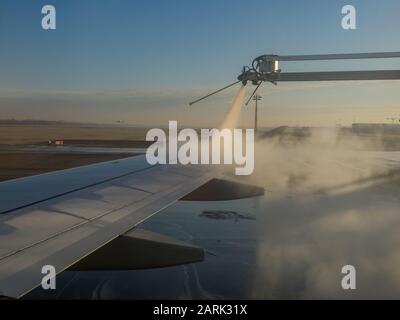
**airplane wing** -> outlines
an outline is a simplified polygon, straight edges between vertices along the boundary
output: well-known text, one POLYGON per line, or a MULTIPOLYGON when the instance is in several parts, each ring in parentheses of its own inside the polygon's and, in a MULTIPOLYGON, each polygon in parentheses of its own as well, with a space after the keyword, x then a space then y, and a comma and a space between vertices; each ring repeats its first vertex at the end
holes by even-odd
MULTIPOLYGON (((143 155, 128 158, 13 180, 0 183, 0 296, 14 298, 19 298, 41 284, 43 276, 41 268, 45 265, 53 265, 58 273, 67 269, 78 270, 113 270, 134 268, 136 260, 142 256, 146 258, 139 266, 163 265, 151 253, 153 247, 160 250, 155 254, 168 260, 164 265, 172 265, 176 248, 192 254, 192 258, 178 259, 182 264, 186 261, 198 261, 199 257, 183 243, 147 233, 134 231, 136 226, 151 216, 199 188, 210 183, 217 173, 209 167, 173 165, 149 165, 143 155), (135 238, 141 241, 139 246, 132 247, 135 238), (160 243, 167 245, 167 250, 161 250, 160 243), (150 247, 142 244, 154 244, 150 247)), ((195 200, 203 200, 204 189, 200 195, 194 196, 195 200)), ((253 191, 249 193, 256 195, 260 190, 253 191)))

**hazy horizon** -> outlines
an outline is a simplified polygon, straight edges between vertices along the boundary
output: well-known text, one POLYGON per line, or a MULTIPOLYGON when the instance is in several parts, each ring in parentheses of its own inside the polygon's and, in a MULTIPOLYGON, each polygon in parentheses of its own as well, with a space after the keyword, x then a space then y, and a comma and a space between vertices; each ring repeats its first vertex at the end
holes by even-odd
MULTIPOLYGON (((0 3, 0 40, 7 44, 0 53, 0 118, 59 120, 76 122, 107 123, 123 122, 128 124, 149 126, 167 124, 169 120, 176 120, 186 126, 215 126, 223 117, 240 86, 233 88, 191 107, 188 102, 235 80, 243 65, 249 65, 253 58, 261 54, 289 54, 400 51, 397 31, 400 25, 396 12, 400 12, 400 2, 391 0, 380 3, 370 0, 352 0, 359 16, 357 30, 345 31, 340 26, 342 1, 318 2, 307 0, 300 5, 295 0, 277 1, 235 1, 229 5, 224 1, 183 2, 179 1, 150 3, 124 0, 99 6, 92 0, 51 1, 57 11, 57 30, 45 31, 40 28, 42 3, 5 0, 0 3), (242 22, 243 14, 254 7, 248 20, 242 22), (287 9, 296 5, 296 11, 287 9), (272 10, 276 15, 267 14, 272 10)), ((288 126, 347 126, 354 122, 391 122, 387 118, 399 115, 399 81, 361 81, 324 83, 294 83, 264 84, 259 92, 263 98, 259 106, 259 125, 265 127, 288 126)), ((286 71, 310 70, 400 69, 400 59, 381 60, 286 63, 281 66, 286 71)), ((241 126, 252 126, 255 109, 252 105, 242 109, 241 126)), ((253 86, 248 86, 246 96, 253 90, 253 86)))

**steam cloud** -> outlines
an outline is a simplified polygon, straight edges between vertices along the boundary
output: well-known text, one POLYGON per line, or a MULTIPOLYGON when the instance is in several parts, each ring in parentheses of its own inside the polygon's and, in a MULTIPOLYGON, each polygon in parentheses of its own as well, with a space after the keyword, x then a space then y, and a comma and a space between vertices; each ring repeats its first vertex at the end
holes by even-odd
POLYGON ((258 213, 258 238, 257 271, 254 276, 253 298, 398 298, 400 293, 400 235, 398 231, 400 226, 400 203, 399 186, 400 152, 384 152, 368 151, 370 144, 361 139, 350 135, 343 138, 338 130, 330 129, 316 129, 306 138, 276 136, 275 138, 261 139, 256 146, 256 169, 253 175, 253 182, 264 186, 268 190, 258 213), (341 288, 341 267, 348 264, 355 265, 357 272, 357 291, 346 291, 341 288))

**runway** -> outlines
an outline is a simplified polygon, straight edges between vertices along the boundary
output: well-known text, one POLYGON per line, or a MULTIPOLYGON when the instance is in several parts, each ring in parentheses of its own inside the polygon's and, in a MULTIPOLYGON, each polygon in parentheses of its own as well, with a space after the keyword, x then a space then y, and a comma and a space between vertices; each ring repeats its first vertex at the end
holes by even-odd
POLYGON ((102 154, 109 153, 115 153, 138 154, 143 154, 146 152, 146 148, 124 148, 102 147, 89 147, 67 146, 31 146, 11 146, 1 147, 0 151, 9 152, 24 152, 47 153, 98 153, 102 154))

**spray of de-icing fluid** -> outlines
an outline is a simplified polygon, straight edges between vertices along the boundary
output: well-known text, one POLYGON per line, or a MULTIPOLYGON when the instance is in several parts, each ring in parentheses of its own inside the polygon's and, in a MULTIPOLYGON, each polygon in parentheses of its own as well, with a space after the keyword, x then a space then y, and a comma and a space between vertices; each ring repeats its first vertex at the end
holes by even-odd
POLYGON ((229 164, 227 165, 236 164, 235 175, 250 175, 254 169, 254 129, 245 129, 245 136, 242 129, 235 128, 238 124, 242 105, 245 93, 245 87, 241 86, 226 115, 219 128, 207 129, 200 129, 200 138, 196 130, 189 128, 182 129, 178 133, 178 126, 177 121, 169 121, 169 127, 168 138, 163 129, 151 129, 146 136, 146 141, 156 141, 147 149, 146 156, 147 161, 151 164, 229 164))

